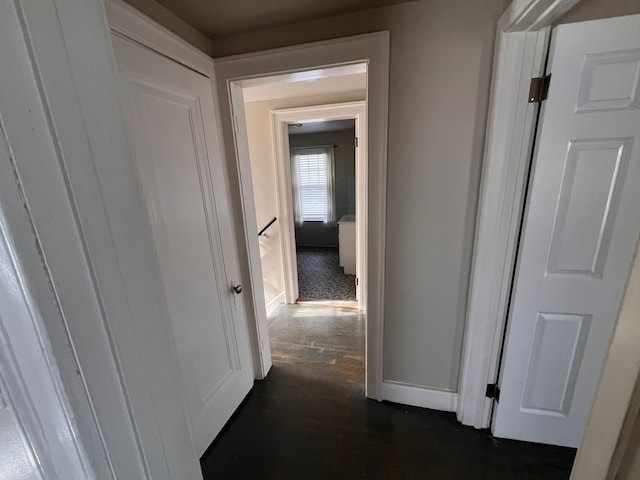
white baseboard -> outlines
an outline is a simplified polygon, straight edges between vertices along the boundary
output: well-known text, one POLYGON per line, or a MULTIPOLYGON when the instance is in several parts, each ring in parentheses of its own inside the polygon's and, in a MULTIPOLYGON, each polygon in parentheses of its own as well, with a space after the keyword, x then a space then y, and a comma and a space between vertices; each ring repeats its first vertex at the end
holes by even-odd
POLYGON ((266 305, 266 309, 267 317, 271 316, 271 315, 279 305, 285 303, 285 291, 282 291, 282 292, 266 305))
POLYGON ((443 411, 456 412, 457 404, 458 393, 430 389, 401 383, 384 381, 382 384, 382 399, 397 403, 443 411))

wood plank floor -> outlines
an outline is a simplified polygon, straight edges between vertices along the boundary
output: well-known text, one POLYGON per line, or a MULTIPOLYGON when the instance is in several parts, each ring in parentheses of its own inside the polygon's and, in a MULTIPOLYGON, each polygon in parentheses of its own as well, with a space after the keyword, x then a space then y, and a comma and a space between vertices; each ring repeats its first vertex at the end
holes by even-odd
POLYGON ((459 424, 453 414, 364 399, 364 318, 352 309, 304 305, 280 306, 270 329, 274 366, 267 379, 257 382, 249 397, 201 461, 205 479, 272 479, 276 480, 323 479, 399 479, 469 480, 488 479, 548 480, 569 478, 575 451, 570 449, 494 439, 487 431, 479 431, 459 424))

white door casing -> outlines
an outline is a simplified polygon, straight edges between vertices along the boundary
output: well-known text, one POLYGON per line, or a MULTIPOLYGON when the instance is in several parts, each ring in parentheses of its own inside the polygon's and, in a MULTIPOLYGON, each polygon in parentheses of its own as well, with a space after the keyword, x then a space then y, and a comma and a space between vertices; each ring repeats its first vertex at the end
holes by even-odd
POLYGON ((367 120, 367 106, 365 101, 350 102, 275 110, 271 112, 271 123, 275 150, 278 190, 278 213, 282 227, 282 251, 286 298, 286 303, 295 303, 299 294, 298 286, 297 267, 293 212, 292 187, 290 163, 290 152, 288 132, 288 124, 303 121, 311 121, 320 118, 327 120, 355 119, 355 133, 358 143, 355 152, 356 190, 356 276, 358 280, 356 287, 356 297, 360 310, 366 311, 368 288, 367 264, 368 248, 367 225, 368 209, 368 188, 367 177, 368 173, 367 142, 368 129, 367 120))
POLYGON ((500 382, 501 390, 493 427, 495 436, 575 447, 580 441, 617 315, 640 226, 640 15, 560 26, 555 30, 549 63, 552 77, 548 100, 542 109, 540 133, 525 220, 500 382))
POLYGON ((527 103, 531 78, 544 75, 550 30, 550 26, 580 0, 512 0, 497 22, 489 106, 471 274, 458 394, 457 417, 462 424, 486 429, 490 426, 493 403, 486 395, 487 384, 496 383, 503 341, 524 201, 539 104, 527 103))
MULTIPOLYGON (((248 248, 245 250, 248 257, 247 265, 250 284, 251 304, 255 328, 250 328, 250 337, 253 348, 253 364, 256 379, 262 379, 266 377, 272 366, 271 349, 267 319, 266 304, 262 282, 262 268, 259 248, 248 248)), ((258 235, 256 215, 253 199, 253 191, 249 189, 251 197, 243 196, 241 198, 244 226, 250 228, 248 234, 254 243, 250 245, 254 247, 258 244, 258 235)), ((243 90, 238 84, 230 83, 230 103, 237 105, 244 105, 243 90)), ((244 107, 234 111, 234 120, 236 127, 240 125, 246 126, 244 107)), ((248 142, 236 142, 236 147, 240 155, 249 158, 248 142)), ((242 180, 252 187, 250 169, 247 173, 249 177, 242 180)))
MULTIPOLYGON (((231 183, 231 194, 235 201, 243 206, 244 216, 236 211, 234 217, 237 232, 244 232, 242 252, 258 264, 244 269, 251 278, 253 292, 258 291, 259 253, 251 253, 252 249, 258 250, 258 243, 254 241, 257 231, 255 223, 250 222, 256 213, 246 213, 254 207, 250 167, 245 126, 239 124, 239 111, 244 108, 235 91, 240 80, 286 72, 307 70, 344 64, 367 62, 368 74, 367 124, 369 133, 366 143, 366 153, 369 165, 368 171, 362 175, 367 184, 368 216, 366 226, 368 240, 366 274, 368 280, 366 306, 367 313, 366 354, 366 395, 370 398, 382 400, 382 352, 384 297, 384 261, 386 210, 386 171, 389 55, 389 32, 374 33, 215 59, 217 85, 220 96, 221 123, 231 183)), ((253 318, 251 328, 254 333, 259 330, 260 318, 253 318)), ((261 353, 255 348, 254 356, 261 353)))
POLYGON ((243 302, 237 299, 231 287, 239 281, 232 260, 235 255, 230 226, 221 222, 219 214, 226 207, 226 192, 221 181, 221 162, 212 90, 210 79, 156 52, 114 35, 113 44, 120 71, 124 103, 133 142, 135 161, 152 228, 171 317, 171 330, 178 357, 191 429, 197 452, 201 456, 252 387, 253 378, 243 302))

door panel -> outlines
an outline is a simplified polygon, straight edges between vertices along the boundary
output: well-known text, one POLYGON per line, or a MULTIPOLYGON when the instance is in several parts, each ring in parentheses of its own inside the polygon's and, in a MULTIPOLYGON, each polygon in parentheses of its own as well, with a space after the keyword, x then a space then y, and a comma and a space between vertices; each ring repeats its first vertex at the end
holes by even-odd
POLYGON ((114 36, 113 43, 121 75, 124 99, 133 139, 136 164, 152 228, 171 319, 171 328, 184 386, 184 394, 193 437, 199 456, 203 453, 250 389, 253 378, 244 313, 232 293, 229 272, 234 271, 232 246, 222 240, 231 236, 230 225, 220 222, 220 202, 224 208, 226 191, 220 191, 222 170, 216 135, 215 114, 210 79, 145 48, 114 36))
POLYGON ((585 343, 591 318, 589 315, 582 315, 539 313, 536 322, 530 357, 524 383, 524 387, 521 410, 528 413, 567 416, 575 388, 578 370, 583 357, 585 343))
POLYGON ((582 141, 570 141, 562 182, 559 193, 556 218, 552 229, 550 250, 546 274, 586 275, 596 278, 601 278, 608 254, 613 225, 618 212, 620 194, 629 159, 632 137, 623 139, 598 139, 582 141))
POLYGON ((500 381, 501 393, 494 416, 493 432, 495 436, 575 447, 579 444, 613 330, 640 227, 640 108, 639 102, 640 62, 640 15, 560 26, 554 32, 549 61, 551 78, 548 100, 542 106, 539 138, 525 217, 500 381))

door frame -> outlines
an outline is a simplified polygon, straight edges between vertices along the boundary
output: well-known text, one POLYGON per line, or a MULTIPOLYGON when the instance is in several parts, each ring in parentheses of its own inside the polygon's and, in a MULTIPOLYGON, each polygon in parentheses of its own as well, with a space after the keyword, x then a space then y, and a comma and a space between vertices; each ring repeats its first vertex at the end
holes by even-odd
POLYGON ((580 0, 513 0, 497 22, 493 70, 479 202, 461 369, 458 391, 457 418, 461 423, 479 428, 490 427, 492 402, 486 395, 487 385, 496 383, 514 271, 516 255, 539 104, 528 102, 530 78, 543 76, 548 49, 552 23, 580 0))
POLYGON ((242 96, 241 80, 296 71, 305 71, 345 64, 364 63, 368 64, 367 119, 369 134, 367 143, 368 163, 367 191, 368 195, 367 238, 369 239, 367 265, 368 279, 366 343, 366 364, 365 391, 368 398, 381 400, 383 340, 385 249, 386 225, 387 145, 389 74, 389 33, 386 31, 215 59, 215 65, 221 113, 221 123, 229 171, 231 172, 233 204, 242 207, 235 214, 234 220, 239 240, 245 241, 241 249, 245 251, 247 260, 243 266, 243 277, 249 279, 253 310, 248 308, 250 328, 254 341, 254 361, 257 379, 265 378, 271 366, 267 318, 261 282, 262 278, 251 170, 242 96))
POLYGON ((332 120, 355 119, 355 134, 358 139, 358 146, 355 151, 356 193, 356 274, 360 288, 358 302, 360 310, 366 310, 366 291, 367 287, 366 266, 366 222, 360 221, 360 218, 366 219, 367 205, 366 185, 367 171, 366 140, 367 136, 366 113, 366 101, 354 101, 352 102, 275 110, 271 111, 271 122, 274 141, 278 189, 278 217, 281 221, 282 228, 281 245, 283 260, 284 279, 286 303, 290 304, 295 303, 299 295, 295 238, 295 222, 292 214, 293 208, 289 137, 287 124, 317 119, 332 120))

